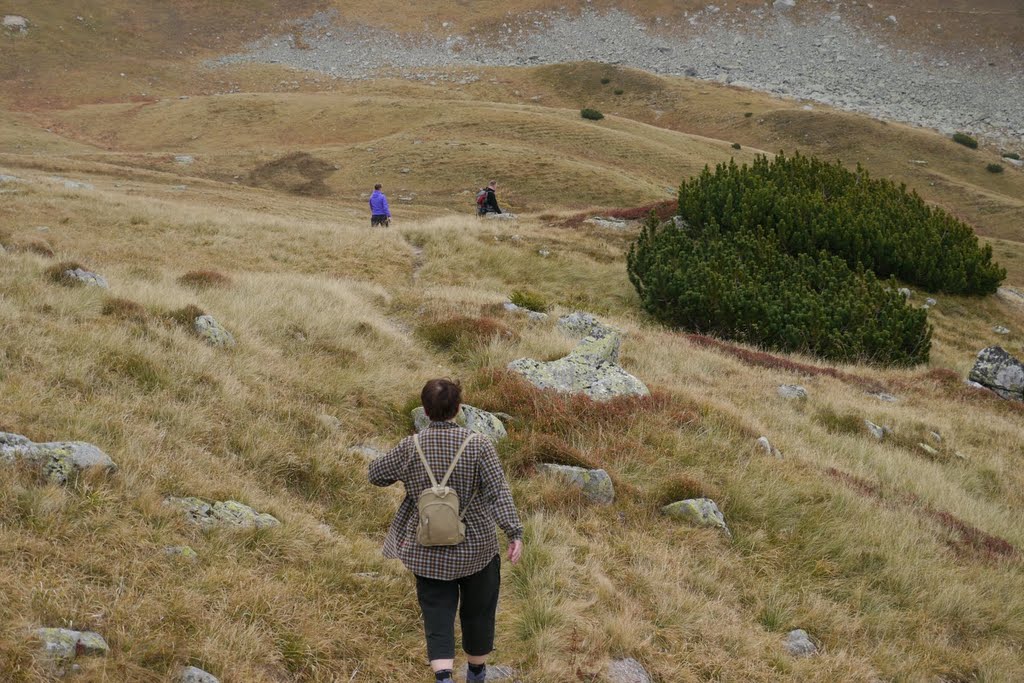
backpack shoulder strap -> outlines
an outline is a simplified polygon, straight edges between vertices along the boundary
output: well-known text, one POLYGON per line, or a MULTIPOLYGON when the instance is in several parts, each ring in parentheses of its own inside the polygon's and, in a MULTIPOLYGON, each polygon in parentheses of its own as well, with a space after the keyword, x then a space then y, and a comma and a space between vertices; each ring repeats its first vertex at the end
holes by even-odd
POLYGON ((471 433, 465 440, 459 448, 455 455, 449 468, 440 484, 441 487, 446 486, 448 481, 456 466, 465 449, 477 434, 471 433))
MULTIPOLYGON (((420 444, 419 439, 419 434, 417 433, 414 437, 414 442, 415 448, 428 476, 433 488, 440 488, 434 474, 431 469, 420 444)), ((446 474, 445 481, 448 479, 446 474)))

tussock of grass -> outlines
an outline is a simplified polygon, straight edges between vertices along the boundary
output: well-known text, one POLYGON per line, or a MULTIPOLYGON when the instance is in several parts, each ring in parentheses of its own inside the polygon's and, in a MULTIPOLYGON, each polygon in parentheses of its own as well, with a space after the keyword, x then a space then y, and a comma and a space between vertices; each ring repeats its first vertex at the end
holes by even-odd
POLYGON ((168 311, 161 316, 165 321, 187 329, 191 331, 195 322, 196 318, 205 315, 205 311, 194 304, 189 304, 182 307, 168 311))
POLYGON ((144 322, 150 317, 144 306, 134 301, 128 299, 117 297, 112 297, 105 300, 101 309, 101 315, 108 316, 118 319, 139 322, 144 322))
POLYGON ((209 270, 197 270, 190 271, 181 276, 178 280, 181 284, 202 290, 203 289, 219 287, 227 287, 231 285, 231 277, 217 271, 209 270))
POLYGON ((543 295, 533 290, 525 289, 521 289, 512 292, 509 296, 510 302, 518 306, 537 312, 546 312, 550 309, 550 305, 543 295))
POLYGON ((51 281, 57 284, 71 287, 78 286, 82 284, 79 280, 67 276, 65 272, 85 268, 81 264, 75 261, 63 261, 47 268, 44 272, 45 276, 51 281))

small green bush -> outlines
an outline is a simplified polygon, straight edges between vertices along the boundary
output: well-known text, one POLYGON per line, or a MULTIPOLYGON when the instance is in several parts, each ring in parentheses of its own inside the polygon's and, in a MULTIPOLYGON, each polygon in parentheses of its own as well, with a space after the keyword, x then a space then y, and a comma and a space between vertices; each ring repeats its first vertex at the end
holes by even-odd
POLYGON ((831 433, 856 435, 866 432, 866 424, 864 418, 853 412, 841 413, 836 412, 833 408, 829 407, 820 410, 814 415, 814 419, 831 433))
POLYGON ((512 304, 537 312, 547 312, 550 307, 546 299, 540 294, 532 290, 525 289, 512 292, 509 298, 512 304))
POLYGON ((731 145, 733 149, 740 150, 742 147, 740 143, 734 143, 731 145))
POLYGON ((624 92, 624 90, 622 89, 616 89, 613 91, 615 95, 622 95, 624 92))
POLYGON ((585 108, 581 110, 580 114, 582 118, 590 120, 600 120, 604 118, 604 115, 599 111, 595 109, 589 108, 585 108))
POLYGON ((1009 152, 1004 154, 1003 152, 1002 157, 1006 159, 1018 160, 1022 159, 1018 153, 1009 152))
POLYGON ((610 83, 612 79, 605 77, 600 79, 600 81, 602 85, 606 85, 610 83))
POLYGON ((991 173, 995 173, 996 174, 1001 173, 1005 170, 1002 164, 996 163, 991 163, 986 166, 987 171, 991 173))
POLYGON ((957 132, 952 137, 953 141, 972 149, 978 149, 978 143, 976 139, 969 135, 961 132, 957 132))
POLYGON ((745 118, 750 118, 753 116, 753 112, 745 112, 744 115, 745 118))

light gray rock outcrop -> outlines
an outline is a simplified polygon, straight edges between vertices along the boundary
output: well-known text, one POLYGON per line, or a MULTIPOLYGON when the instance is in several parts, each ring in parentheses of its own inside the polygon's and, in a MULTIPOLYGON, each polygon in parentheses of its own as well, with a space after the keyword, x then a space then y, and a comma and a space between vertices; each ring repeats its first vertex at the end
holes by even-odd
POLYGON ((63 271, 62 276, 66 283, 76 285, 94 286, 104 289, 109 289, 108 283, 104 277, 96 273, 77 267, 63 271))
POLYGON ((181 670, 176 680, 177 683, 219 683, 219 679, 207 672, 194 666, 187 666, 181 670))
POLYGON ((511 302, 505 302, 503 306, 506 311, 523 314, 527 316, 530 320, 539 321, 545 320, 549 317, 547 313, 532 310, 518 305, 511 302))
POLYGON ((195 333, 202 339, 213 346, 222 347, 231 347, 235 346, 236 342, 232 334, 223 327, 216 319, 209 315, 201 315, 194 320, 193 327, 195 333))
POLYGON ((165 504, 182 510, 190 521, 205 529, 224 528, 264 529, 279 526, 281 522, 268 513, 259 513, 249 506, 233 500, 217 501, 212 504, 195 497, 170 497, 165 500, 165 504))
POLYGON ((1004 335, 1010 335, 1010 330, 1004 326, 998 325, 993 328, 993 332, 997 334, 1004 335))
POLYGON ((35 443, 23 436, 16 434, 0 432, 0 464, 5 463, 12 464, 21 460, 40 468, 47 481, 57 484, 65 484, 81 471, 92 468, 99 468, 109 473, 115 471, 117 467, 110 457, 93 444, 82 442, 57 442, 35 443))
POLYGON ((537 471, 558 477, 568 484, 582 491, 585 497, 591 502, 601 505, 609 505, 613 503, 615 498, 613 483, 607 472, 603 469, 592 469, 548 463, 544 463, 537 466, 537 471))
POLYGON ((806 631, 802 629, 797 629, 788 633, 784 641, 783 645, 785 649, 791 656, 798 657, 805 657, 814 655, 818 649, 810 639, 806 631))
POLYGON ((1009 287, 1001 287, 997 289, 996 296, 1005 302, 1020 306, 1024 306, 1024 293, 1016 289, 1009 287))
POLYGON ((621 333, 608 329, 603 335, 585 337, 569 355, 555 361, 543 362, 525 358, 513 361, 508 365, 509 369, 521 375, 539 389, 553 389, 563 393, 583 394, 594 400, 606 400, 620 396, 646 396, 650 393, 644 383, 617 364, 619 349, 621 345, 621 333))
POLYGON ((106 656, 109 652, 109 647, 104 638, 98 633, 89 631, 79 631, 63 628, 38 628, 33 633, 42 643, 42 653, 44 658, 59 666, 66 665, 79 656, 106 656))
POLYGON ((865 425, 869 432, 875 439, 880 441, 883 440, 886 434, 884 429, 880 426, 868 420, 865 420, 865 425))
MULTIPOLYGON (((470 430, 484 435, 496 442, 507 437, 507 432, 501 420, 491 413, 469 405, 463 404, 460 411, 455 420, 458 425, 470 430)), ((417 407, 412 412, 415 427, 417 431, 422 431, 429 426, 430 420, 422 407, 417 407)))
POLYGON ((800 399, 807 399, 808 394, 805 388, 799 385, 780 385, 778 388, 778 393, 780 397, 791 400, 800 399))
POLYGON ((721 529, 726 535, 731 537, 731 533, 726 524, 724 516, 714 501, 707 498, 681 500, 662 507, 662 513, 671 517, 681 519, 696 525, 721 529))
MULTIPOLYGON (((562 332, 574 339, 582 339, 592 336, 599 339, 614 334, 622 335, 618 330, 602 323, 594 316, 588 313, 580 311, 575 311, 559 318, 557 326, 562 332)), ((617 362, 617 347, 615 357, 610 359, 617 362)))
POLYGON ((2 24, 3 28, 15 33, 24 33, 28 31, 29 23, 25 17, 17 15, 5 15, 2 20, 2 24))
POLYGON ((1003 398, 1009 400, 1024 401, 1024 365, 1000 347, 989 347, 979 352, 976 362, 969 376, 969 380, 977 382, 990 389, 1003 398))
POLYGON ((615 683, 653 683, 652 679, 644 667, 636 660, 631 658, 610 661, 606 669, 606 677, 615 683))
POLYGON ((757 447, 768 455, 774 456, 779 459, 783 459, 783 455, 779 449, 773 446, 770 441, 766 436, 762 436, 757 439, 756 443, 757 447))

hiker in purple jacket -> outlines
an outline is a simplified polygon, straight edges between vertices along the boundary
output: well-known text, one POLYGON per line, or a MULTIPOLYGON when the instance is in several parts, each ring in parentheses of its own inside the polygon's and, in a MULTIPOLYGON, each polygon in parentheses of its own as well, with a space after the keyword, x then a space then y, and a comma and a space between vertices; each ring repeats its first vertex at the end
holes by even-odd
POLYGON ((390 223, 391 216, 387 199, 382 190, 382 185, 378 182, 374 187, 374 191, 370 197, 369 202, 371 213, 371 227, 380 226, 387 227, 390 223))

